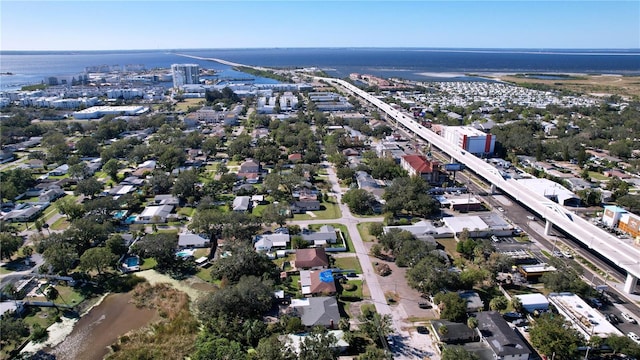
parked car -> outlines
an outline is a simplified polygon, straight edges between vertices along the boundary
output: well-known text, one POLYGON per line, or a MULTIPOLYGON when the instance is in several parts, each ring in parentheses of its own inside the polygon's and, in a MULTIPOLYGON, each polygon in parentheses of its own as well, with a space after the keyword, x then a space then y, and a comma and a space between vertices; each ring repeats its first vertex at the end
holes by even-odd
POLYGON ((571 253, 567 251, 563 251, 561 252, 564 257, 571 259, 573 257, 571 253))
POLYGON ((632 316, 627 313, 623 312, 622 311, 621 315, 625 320, 633 324, 635 324, 638 322, 632 316))
POLYGON ((612 321, 613 319, 612 323, 617 324, 617 323, 621 323, 622 322, 615 314, 611 313, 612 314, 609 314, 612 321))
POLYGON ((639 344, 640 344, 640 336, 639 336, 633 332, 629 332, 628 331, 627 336, 635 342, 639 344))
POLYGON ((563 254, 559 251, 555 250, 554 252, 553 250, 552 256, 555 257, 562 258, 563 256, 563 254))
POLYGON ((419 302, 419 307, 422 309, 430 309, 434 306, 428 302, 427 302, 421 301, 423 302, 419 302))
POLYGON ((418 326, 416 329, 419 334, 429 334, 429 329, 428 331, 427 327, 423 326, 418 326))

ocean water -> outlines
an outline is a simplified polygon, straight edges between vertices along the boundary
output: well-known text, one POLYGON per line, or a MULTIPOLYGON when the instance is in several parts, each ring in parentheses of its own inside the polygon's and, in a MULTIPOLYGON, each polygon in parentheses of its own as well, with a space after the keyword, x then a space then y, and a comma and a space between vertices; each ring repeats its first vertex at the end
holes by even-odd
POLYGON ((395 77, 413 80, 430 80, 443 79, 472 80, 464 74, 499 73, 579 73, 640 75, 640 49, 618 50, 555 50, 533 49, 527 50, 493 49, 359 48, 275 48, 271 49, 203 49, 181 50, 63 52, 0 52, 0 88, 7 89, 26 84, 39 83, 48 76, 68 76, 82 73, 86 66, 142 64, 146 69, 167 68, 174 63, 195 63, 207 68, 225 72, 231 71, 229 67, 215 62, 184 57, 177 54, 184 54, 208 58, 218 58, 242 64, 271 67, 315 67, 323 70, 333 76, 345 77, 354 72, 371 74, 383 77, 395 77))

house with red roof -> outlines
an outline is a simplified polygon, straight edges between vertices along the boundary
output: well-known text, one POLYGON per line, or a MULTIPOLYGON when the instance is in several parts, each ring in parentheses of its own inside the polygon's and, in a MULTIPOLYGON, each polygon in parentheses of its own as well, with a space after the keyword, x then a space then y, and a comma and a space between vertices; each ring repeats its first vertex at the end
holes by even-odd
POLYGON ((428 160, 424 155, 412 154, 414 155, 406 155, 401 157, 400 164, 402 168, 408 172, 409 176, 419 176, 426 180, 426 181, 431 184, 439 183, 441 174, 440 163, 437 161, 428 160))

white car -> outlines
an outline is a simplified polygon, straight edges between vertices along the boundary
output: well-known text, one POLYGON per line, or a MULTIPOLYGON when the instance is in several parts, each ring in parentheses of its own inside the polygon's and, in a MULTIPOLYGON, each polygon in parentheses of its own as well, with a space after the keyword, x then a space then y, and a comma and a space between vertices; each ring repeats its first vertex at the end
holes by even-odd
POLYGON ((630 315, 628 313, 622 312, 621 315, 624 319, 630 323, 635 324, 637 323, 636 319, 634 318, 630 315))
POLYGON ((635 342, 639 344, 640 344, 640 336, 639 336, 633 332, 629 332, 628 331, 627 336, 635 342))
POLYGON ((498 207, 498 209, 500 212, 504 212, 504 209, 502 207, 498 207))

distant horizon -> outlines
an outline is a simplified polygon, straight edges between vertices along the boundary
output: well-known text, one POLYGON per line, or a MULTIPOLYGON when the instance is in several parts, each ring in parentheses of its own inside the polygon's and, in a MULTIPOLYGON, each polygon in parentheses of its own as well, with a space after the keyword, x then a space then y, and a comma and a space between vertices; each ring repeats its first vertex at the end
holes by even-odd
POLYGON ((84 53, 99 52, 118 52, 122 51, 139 52, 148 52, 157 51, 168 52, 191 51, 214 50, 275 50, 318 49, 396 49, 400 50, 405 49, 410 50, 415 49, 445 51, 467 51, 471 52, 496 51, 502 52, 506 51, 525 52, 529 53, 534 52, 579 51, 640 51, 640 47, 600 48, 595 47, 591 48, 565 48, 559 47, 555 48, 535 47, 440 47, 418 46, 275 46, 271 47, 211 47, 189 48, 125 48, 103 49, 73 49, 51 50, 24 50, 0 49, 0 53, 59 53, 80 52, 84 53))

